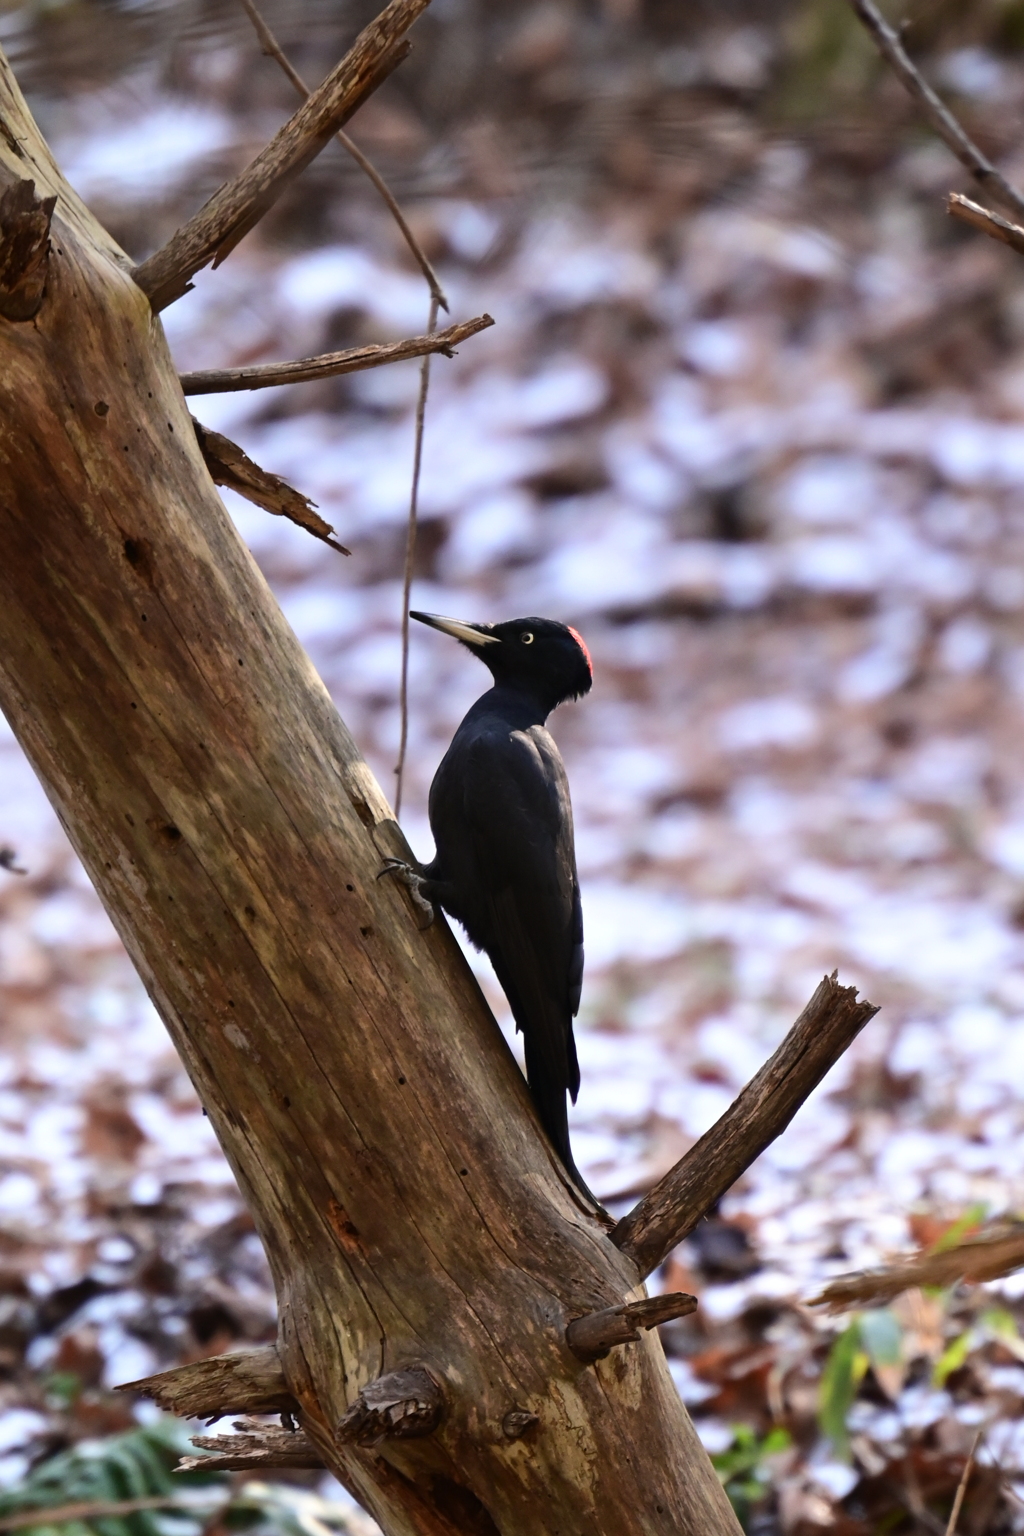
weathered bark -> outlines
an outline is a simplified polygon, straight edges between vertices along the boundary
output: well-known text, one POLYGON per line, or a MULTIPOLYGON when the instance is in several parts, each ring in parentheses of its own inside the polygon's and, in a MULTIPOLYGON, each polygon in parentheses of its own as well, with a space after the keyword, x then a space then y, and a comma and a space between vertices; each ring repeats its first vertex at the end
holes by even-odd
POLYGON ((40 196, 57 194, 44 299, 31 322, 0 321, 0 704, 30 758, 189 1069, 258 1227, 273 1271, 280 1311, 279 1360, 305 1436, 390 1533, 594 1536, 733 1536, 739 1527, 679 1400, 653 1332, 586 1366, 566 1346, 569 1321, 640 1296, 636 1269, 608 1239, 607 1224, 575 1194, 540 1132, 523 1080, 444 922, 420 933, 405 891, 377 877, 383 855, 407 852, 390 810, 219 501, 202 458, 158 320, 125 259, 60 178, 4 63, 0 68, 0 188, 31 178, 40 196), (445 1410, 432 1434, 361 1448, 338 1429, 358 1394, 389 1371, 424 1367, 442 1389, 445 1410))

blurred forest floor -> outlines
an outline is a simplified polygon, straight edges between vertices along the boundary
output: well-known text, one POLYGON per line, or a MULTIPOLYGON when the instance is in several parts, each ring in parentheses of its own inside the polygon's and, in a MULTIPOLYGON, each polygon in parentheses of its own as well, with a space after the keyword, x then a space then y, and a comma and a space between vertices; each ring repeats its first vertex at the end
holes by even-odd
MULTIPOLYGON (((620 1210, 721 1113, 833 966, 883 1010, 789 1130, 668 1265, 658 1284, 699 1294, 700 1311, 662 1331, 675 1378, 751 1532, 942 1532, 970 1445, 982 1434, 958 1529, 967 1536, 1024 1529, 1024 1282, 1017 1276, 829 1319, 807 1304, 824 1280, 1019 1211, 1024 1150, 1024 272, 1020 257, 947 220, 942 198, 967 178, 920 124, 842 0, 544 3, 437 0, 415 30, 415 53, 350 126, 390 182, 444 280, 456 320, 488 310, 498 324, 432 369, 414 605, 477 620, 544 612, 580 627, 596 660, 594 695, 554 717, 573 789, 588 945, 573 1144, 591 1185, 620 1210)), ((193 1092, 30 771, 9 734, 0 736, 0 838, 26 873, 0 873, 0 1479, 13 1486, 48 1455, 133 1425, 133 1407, 108 1389, 151 1369, 273 1335, 273 1300, 261 1249, 193 1092)), ((0 38, 64 170, 131 255, 142 258, 269 137, 293 107, 290 89, 229 0, 71 0, 12 8, 4 1, 0 38)), ((229 496, 232 515, 388 792, 398 743, 400 588, 418 370, 409 364, 316 385, 196 401, 196 414, 313 497, 354 553, 349 561, 229 496)), ((422 332, 429 300, 392 225, 353 164, 330 147, 232 258, 162 317, 183 369, 267 361, 422 332)), ((905 42, 990 155, 1024 186, 1024 4, 941 0, 912 9, 905 42)), ((474 660, 437 634, 413 636, 411 760, 403 819, 418 853, 429 855, 425 791, 456 722, 485 681, 474 660)), ((307 79, 326 74, 372 6, 267 0, 266 16, 307 79)), ((471 957, 507 1030, 503 1000, 477 957, 471 957)))

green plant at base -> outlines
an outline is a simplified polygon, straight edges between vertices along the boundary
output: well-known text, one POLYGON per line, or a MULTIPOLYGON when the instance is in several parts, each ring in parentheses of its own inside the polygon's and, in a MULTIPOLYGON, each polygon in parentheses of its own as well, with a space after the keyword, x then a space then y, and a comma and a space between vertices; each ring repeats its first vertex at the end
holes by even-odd
POLYGON ((771 1470, 768 1464, 769 1458, 788 1450, 791 1444, 791 1437, 784 1428, 774 1428, 761 1439, 748 1425, 739 1424, 732 1426, 733 1442, 726 1450, 711 1455, 711 1459, 739 1520, 745 1529, 752 1509, 764 1499, 771 1485, 771 1470))
POLYGON ((83 1442, 38 1464, 20 1484, 0 1494, 0 1518, 39 1509, 40 1524, 26 1529, 26 1536, 129 1536, 191 1536, 204 1521, 189 1511, 140 1511, 125 1515, 63 1522, 58 1526, 46 1524, 45 1510, 80 1502, 114 1502, 167 1495, 177 1499, 191 1488, 224 1486, 224 1478, 205 1473, 175 1474, 174 1469, 181 1455, 191 1451, 186 1427, 171 1418, 101 1440, 83 1442))

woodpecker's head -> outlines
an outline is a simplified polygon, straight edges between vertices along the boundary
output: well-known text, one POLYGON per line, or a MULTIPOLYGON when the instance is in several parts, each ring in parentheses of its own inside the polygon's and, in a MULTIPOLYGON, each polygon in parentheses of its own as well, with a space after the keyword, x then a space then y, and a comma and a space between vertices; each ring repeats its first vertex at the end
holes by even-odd
POLYGON ((410 610, 412 618, 454 637, 471 650, 487 665, 498 685, 514 687, 535 695, 550 709, 569 699, 579 698, 591 689, 593 677, 591 658, 584 642, 575 629, 553 620, 536 617, 517 619, 497 624, 475 624, 410 610))

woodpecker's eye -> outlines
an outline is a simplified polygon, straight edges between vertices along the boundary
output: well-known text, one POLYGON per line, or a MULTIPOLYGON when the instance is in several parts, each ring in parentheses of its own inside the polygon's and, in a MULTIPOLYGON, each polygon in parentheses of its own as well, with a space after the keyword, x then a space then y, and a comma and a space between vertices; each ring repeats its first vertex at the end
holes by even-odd
POLYGON ((534 634, 530 632, 524 632, 521 636, 521 640, 523 644, 528 645, 534 643, 534 634))

